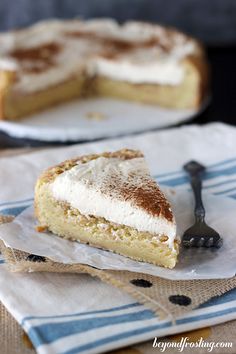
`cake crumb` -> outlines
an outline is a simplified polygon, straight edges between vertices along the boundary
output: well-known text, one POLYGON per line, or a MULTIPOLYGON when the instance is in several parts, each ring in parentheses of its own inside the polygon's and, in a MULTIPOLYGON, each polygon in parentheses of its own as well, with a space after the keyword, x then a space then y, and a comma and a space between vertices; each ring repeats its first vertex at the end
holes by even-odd
POLYGON ((106 114, 99 112, 95 112, 95 111, 93 112, 89 112, 86 114, 86 118, 90 120, 99 121, 105 120, 108 119, 107 115, 104 115, 106 114))
POLYGON ((47 226, 45 225, 37 225, 35 228, 36 231, 39 232, 43 232, 47 231, 47 226))

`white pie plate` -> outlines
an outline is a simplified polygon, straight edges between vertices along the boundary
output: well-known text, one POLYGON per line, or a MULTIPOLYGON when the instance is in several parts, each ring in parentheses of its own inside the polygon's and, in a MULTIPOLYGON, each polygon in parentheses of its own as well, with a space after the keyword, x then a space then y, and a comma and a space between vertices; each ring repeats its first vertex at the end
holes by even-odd
POLYGON ((33 115, 17 122, 0 121, 0 130, 15 138, 31 139, 46 142, 73 142, 87 140, 92 140, 102 138, 112 137, 167 127, 181 123, 191 119, 197 115, 206 105, 205 103, 199 111, 195 110, 177 110, 165 109, 152 105, 142 104, 105 98, 94 98, 80 100, 61 105, 56 107, 33 115), (97 115, 101 116, 102 119, 96 120, 97 115))

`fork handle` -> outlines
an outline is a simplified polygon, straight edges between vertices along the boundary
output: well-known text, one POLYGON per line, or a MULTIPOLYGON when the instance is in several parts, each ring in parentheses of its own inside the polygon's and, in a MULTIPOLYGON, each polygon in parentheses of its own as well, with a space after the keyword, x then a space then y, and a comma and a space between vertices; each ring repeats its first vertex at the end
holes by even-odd
POLYGON ((205 209, 202 200, 202 172, 205 171, 205 167, 197 162, 196 161, 192 161, 183 166, 186 172, 187 171, 190 177, 190 181, 192 189, 194 194, 195 200, 195 209, 194 211, 196 222, 204 222, 205 216, 205 209))

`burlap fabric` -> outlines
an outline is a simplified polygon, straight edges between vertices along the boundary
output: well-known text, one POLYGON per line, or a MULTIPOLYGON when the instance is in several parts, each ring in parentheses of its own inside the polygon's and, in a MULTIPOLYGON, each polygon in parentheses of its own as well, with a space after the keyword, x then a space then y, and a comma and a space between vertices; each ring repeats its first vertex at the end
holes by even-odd
POLYGON ((7 311, 4 306, 0 303, 0 354, 31 354, 36 353, 31 343, 21 327, 7 311))
MULTIPOLYGON (((171 315, 174 322, 175 317, 191 310, 215 296, 221 295, 226 292, 236 287, 236 277, 228 279, 208 280, 173 281, 139 273, 124 271, 114 271, 97 269, 86 265, 78 264, 65 264, 54 262, 47 258, 29 254, 21 251, 6 247, 1 242, 0 247, 10 271, 17 272, 50 272, 73 273, 86 273, 99 278, 103 281, 108 283, 123 290, 145 305, 162 318, 171 315)), ((13 217, 1 216, 0 223, 11 221, 13 217)))

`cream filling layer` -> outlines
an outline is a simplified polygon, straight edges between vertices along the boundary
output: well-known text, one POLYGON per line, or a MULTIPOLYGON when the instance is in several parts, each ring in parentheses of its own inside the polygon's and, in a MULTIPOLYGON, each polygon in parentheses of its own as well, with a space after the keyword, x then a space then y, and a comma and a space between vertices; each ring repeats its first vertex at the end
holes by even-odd
POLYGON ((103 58, 98 58, 95 60, 93 60, 88 69, 88 73, 100 76, 104 76, 111 79, 119 81, 124 81, 129 82, 135 84, 140 84, 144 83, 155 84, 177 85, 181 83, 184 77, 184 70, 178 61, 174 60, 165 60, 155 61, 151 62, 137 63, 122 59, 120 60, 110 60, 103 58))
POLYGON ((147 177, 151 180, 147 165, 143 158, 136 158, 124 161, 117 158, 108 158, 100 157, 83 164, 80 163, 69 170, 62 173, 52 182, 50 187, 53 197, 57 200, 66 202, 74 208, 84 215, 91 215, 97 217, 102 217, 111 222, 132 227, 140 231, 147 232, 157 236, 165 235, 169 238, 168 243, 169 247, 173 249, 173 243, 176 236, 176 227, 175 222, 171 222, 163 217, 158 217, 154 216, 144 209, 137 207, 132 201, 128 200, 119 192, 119 188, 122 188, 130 183, 130 187, 139 186, 143 177, 147 177), (136 177, 130 180, 131 175, 136 177), (116 189, 116 182, 118 187, 116 189))

